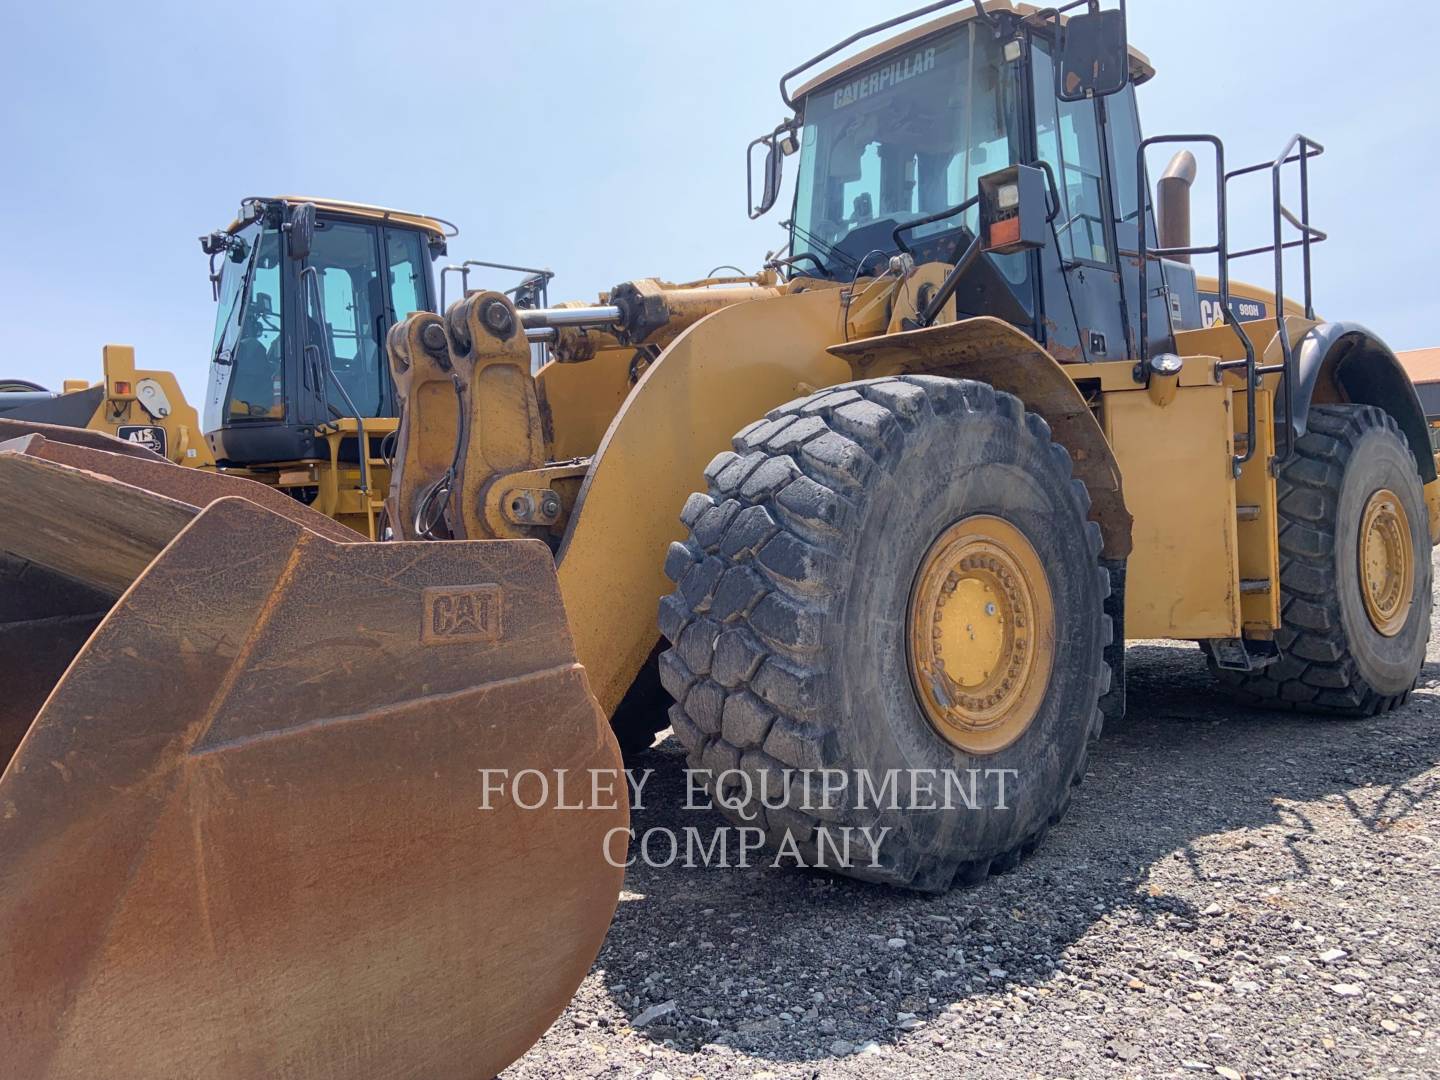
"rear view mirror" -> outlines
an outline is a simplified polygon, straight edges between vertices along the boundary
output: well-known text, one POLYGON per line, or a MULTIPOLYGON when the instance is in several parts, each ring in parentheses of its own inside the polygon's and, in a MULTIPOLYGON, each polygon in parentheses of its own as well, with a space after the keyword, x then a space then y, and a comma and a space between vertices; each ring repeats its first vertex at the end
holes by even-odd
POLYGON ((1084 13, 1071 17, 1064 26, 1056 88, 1060 100, 1069 102, 1110 95, 1122 90, 1129 83, 1128 46, 1124 10, 1106 10, 1084 13))
POLYGON ((784 157, 795 151, 794 138, 783 124, 776 132, 753 140, 747 149, 747 211, 751 219, 759 218, 769 211, 778 199, 784 171, 784 157), (763 165, 763 186, 759 202, 755 204, 753 190, 753 151, 759 144, 767 147, 763 165))
POLYGON ((288 257, 297 261, 304 260, 310 254, 316 219, 316 206, 312 203, 302 203, 291 207, 285 229, 289 237, 288 257))

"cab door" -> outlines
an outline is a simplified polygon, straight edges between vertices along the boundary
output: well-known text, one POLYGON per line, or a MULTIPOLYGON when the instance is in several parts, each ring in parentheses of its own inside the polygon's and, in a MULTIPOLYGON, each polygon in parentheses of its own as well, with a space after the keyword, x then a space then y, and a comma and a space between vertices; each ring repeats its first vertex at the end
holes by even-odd
POLYGON ((1050 272, 1045 291, 1049 336, 1057 340, 1050 347, 1062 359, 1091 362, 1122 359, 1129 355, 1123 289, 1110 219, 1109 162, 1105 155, 1099 111, 1095 101, 1062 102, 1056 96, 1054 63, 1049 42, 1039 37, 1032 39, 1032 88, 1036 158, 1047 166, 1055 184, 1060 206, 1053 222, 1058 259, 1046 252, 1050 272))
MULTIPOLYGON (((1157 248, 1155 221, 1148 182, 1142 182, 1137 173, 1137 157, 1141 134, 1133 83, 1117 93, 1099 100, 1110 155, 1116 239, 1125 294, 1125 306, 1131 323, 1129 344, 1132 355, 1138 355, 1139 267, 1138 244, 1140 226, 1146 229, 1147 251, 1157 248)), ((1174 350, 1174 341, 1163 265, 1152 257, 1148 279, 1148 355, 1174 350)))
POLYGON ((305 268, 314 270, 318 278, 320 307, 314 303, 315 297, 302 294, 305 323, 301 328, 309 353, 324 349, 331 371, 327 379, 322 362, 306 364, 306 373, 317 395, 312 399, 319 412, 309 422, 322 423, 357 413, 362 417, 393 415, 389 373, 382 346, 389 323, 378 228, 371 223, 324 217, 318 220, 305 268))

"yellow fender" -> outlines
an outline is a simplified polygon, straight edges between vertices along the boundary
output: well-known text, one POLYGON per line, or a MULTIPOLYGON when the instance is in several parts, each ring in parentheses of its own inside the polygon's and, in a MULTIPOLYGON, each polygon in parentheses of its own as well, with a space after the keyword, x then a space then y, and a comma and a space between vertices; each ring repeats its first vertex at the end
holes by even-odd
POLYGON ((1120 467, 1101 427, 1065 367, 1027 334, 997 317, 979 317, 834 346, 830 351, 854 365, 856 379, 908 373, 926 373, 976 379, 1018 396, 1028 410, 1046 419, 1057 441, 1072 454, 1075 475, 1087 484, 1092 502, 1092 519, 1100 525, 1104 541, 1103 554, 1108 559, 1124 559, 1132 549, 1132 517, 1125 505, 1120 467))
POLYGON ((703 470, 740 429, 786 401, 853 378, 850 366, 826 350, 841 337, 841 290, 827 289, 721 308, 690 327, 646 371, 607 430, 571 516, 571 524, 557 556, 560 584, 579 659, 589 672, 594 693, 607 713, 612 712, 658 641, 657 602, 672 589, 662 570, 668 544, 684 537, 678 514, 689 494, 704 487, 703 470))

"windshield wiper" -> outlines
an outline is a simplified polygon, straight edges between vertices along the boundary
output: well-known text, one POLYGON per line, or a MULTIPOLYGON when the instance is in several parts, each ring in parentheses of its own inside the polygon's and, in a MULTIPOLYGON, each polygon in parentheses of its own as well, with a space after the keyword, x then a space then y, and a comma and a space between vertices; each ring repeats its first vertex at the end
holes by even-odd
POLYGON ((245 271, 225 320, 226 332, 221 335, 212 357, 212 363, 228 366, 231 362, 234 344, 232 339, 230 348, 226 348, 226 343, 230 338, 230 328, 234 325, 238 339, 238 323, 245 299, 248 294, 257 262, 262 234, 256 236, 255 241, 251 246, 245 271))
POLYGON ((798 261, 807 261, 813 265, 825 279, 833 280, 833 275, 825 263, 813 252, 806 251, 780 258, 774 258, 765 264, 767 268, 778 270, 793 267, 798 261))
MULTIPOLYGON (((823 250, 825 254, 836 256, 848 264, 850 269, 856 269, 859 265, 858 261, 834 245, 822 240, 792 221, 791 226, 792 230, 810 245, 823 250)), ((824 266, 826 275, 832 279, 836 276, 834 271, 828 266, 824 266)), ((817 265, 822 265, 817 259, 817 265)))

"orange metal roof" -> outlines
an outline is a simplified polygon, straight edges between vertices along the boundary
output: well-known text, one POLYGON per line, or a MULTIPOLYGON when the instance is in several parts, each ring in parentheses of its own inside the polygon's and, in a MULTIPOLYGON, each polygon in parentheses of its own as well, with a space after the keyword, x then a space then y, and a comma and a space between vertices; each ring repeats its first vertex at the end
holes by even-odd
POLYGON ((1396 353, 1396 355, 1414 383, 1423 383, 1440 382, 1440 348, 1427 348, 1396 353))

